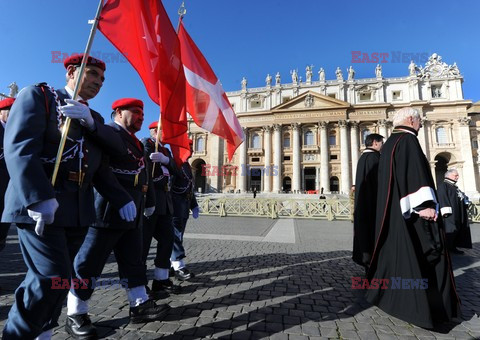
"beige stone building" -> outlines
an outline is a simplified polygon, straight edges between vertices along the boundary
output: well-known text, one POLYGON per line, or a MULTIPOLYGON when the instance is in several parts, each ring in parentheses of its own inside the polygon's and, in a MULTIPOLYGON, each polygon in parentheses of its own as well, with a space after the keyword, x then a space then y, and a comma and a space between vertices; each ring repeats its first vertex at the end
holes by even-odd
POLYGON ((242 79, 242 90, 226 93, 245 132, 246 140, 237 150, 232 161, 228 163, 226 149, 223 140, 199 128, 191 121, 189 131, 194 143, 194 154, 191 161, 198 190, 204 192, 246 192, 255 187, 258 192, 298 192, 317 193, 323 188, 325 193, 348 193, 354 180, 358 159, 365 147, 363 141, 367 134, 375 132, 388 138, 392 130, 391 119, 397 109, 408 106, 418 109, 423 117, 423 126, 419 132, 418 138, 431 165, 432 172, 437 181, 449 167, 456 167, 460 174, 459 187, 470 195, 477 196, 480 183, 478 153, 479 119, 480 107, 463 98, 462 84, 463 78, 456 64, 447 65, 435 52, 422 67, 411 62, 406 69, 406 76, 394 78, 384 78, 380 64, 373 70, 374 78, 356 79, 354 68, 350 67, 344 76, 339 67, 335 73, 337 79, 327 80, 321 67, 314 79, 311 65, 306 67, 304 81, 300 80, 297 70, 290 71, 289 83, 282 83, 280 73, 273 76, 267 75, 265 88, 248 88, 246 79, 242 79))

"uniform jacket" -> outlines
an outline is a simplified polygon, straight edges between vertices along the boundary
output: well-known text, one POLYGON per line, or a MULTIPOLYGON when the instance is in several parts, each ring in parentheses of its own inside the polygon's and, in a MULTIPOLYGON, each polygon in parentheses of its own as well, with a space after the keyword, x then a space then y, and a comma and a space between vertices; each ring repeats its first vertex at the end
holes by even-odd
POLYGON ((7 187, 9 180, 9 176, 6 165, 4 155, 4 144, 3 146, 4 131, 5 131, 3 126, 0 122, 0 217, 4 209, 4 198, 7 187))
POLYGON ((111 128, 104 125, 104 120, 98 112, 90 110, 95 122, 95 129, 90 132, 76 120, 71 121, 69 132, 55 186, 50 183, 61 135, 59 127, 65 120, 58 109, 58 105, 65 105, 64 100, 70 97, 64 88, 56 91, 46 86, 35 85, 27 87, 20 92, 11 110, 4 138, 4 151, 7 168, 11 176, 5 197, 5 207, 1 222, 35 223, 27 214, 27 206, 55 197, 59 204, 53 225, 69 227, 88 226, 95 222, 95 214, 93 186, 119 208, 131 201, 131 197, 120 185, 108 166, 108 160, 104 154, 107 149, 111 154, 124 152, 117 146, 122 144, 119 134, 111 128), (83 181, 78 180, 83 176, 83 181))
MULTIPOLYGON (((162 215, 173 214, 173 207, 172 198, 170 190, 171 184, 178 172, 175 162, 169 150, 159 144, 158 148, 158 152, 161 152, 170 158, 169 164, 165 165, 169 172, 170 176, 164 176, 160 163, 156 164, 152 178, 153 186, 155 193, 155 209, 154 214, 162 215)), ((151 153, 155 152, 155 142, 150 138, 141 140, 145 147, 145 155, 148 163, 152 164, 149 157, 151 153)))
POLYGON ((135 221, 131 222, 127 222, 121 219, 117 208, 113 205, 105 198, 97 192, 95 195, 95 205, 97 216, 97 227, 106 227, 122 229, 130 229, 138 227, 141 222, 145 206, 151 207, 155 205, 155 192, 152 185, 149 185, 150 177, 149 163, 145 162, 144 146, 133 134, 133 136, 122 127, 113 122, 108 125, 121 137, 125 152, 123 154, 111 155, 109 161, 110 168, 119 182, 132 197, 137 209, 137 215, 135 221))
POLYGON ((172 194, 174 206, 174 216, 183 218, 188 219, 190 210, 198 206, 194 193, 194 182, 190 164, 188 162, 184 162, 179 172, 179 175, 175 177, 175 180, 172 187, 172 194))

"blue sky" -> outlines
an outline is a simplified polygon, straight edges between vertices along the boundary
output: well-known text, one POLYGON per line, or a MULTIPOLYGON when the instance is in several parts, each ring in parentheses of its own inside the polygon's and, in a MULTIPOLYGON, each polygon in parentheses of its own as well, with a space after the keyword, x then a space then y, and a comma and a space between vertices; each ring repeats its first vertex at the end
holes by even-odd
MULTIPOLYGON (((305 80, 305 67, 313 64, 314 80, 318 79, 319 67, 325 68, 327 79, 334 79, 337 65, 344 71, 352 64, 358 78, 374 77, 375 63, 352 63, 352 51, 388 53, 387 63, 382 64, 384 77, 400 77, 408 74, 407 63, 393 62, 392 53, 439 54, 448 65, 456 62, 464 78, 464 98, 476 101, 480 100, 480 79, 478 31, 475 26, 480 8, 480 2, 476 0, 450 1, 391 1, 261 0, 186 0, 187 14, 184 19, 185 26, 209 62, 227 91, 239 90, 242 77, 247 77, 249 87, 264 87, 266 74, 280 72, 283 82, 291 82, 289 71, 297 68, 300 76, 305 80)), ((98 2, 94 0, 18 0, 14 1, 0 0, 0 26, 2 49, 0 56, 0 92, 8 93, 7 85, 14 81, 21 87, 44 81, 57 88, 64 86, 64 64, 52 62, 52 51, 71 53, 84 51, 90 28, 86 20, 93 18, 98 2)), ((109 119, 111 102, 122 97, 136 97, 144 100, 146 120, 139 136, 147 136, 147 124, 158 118, 159 108, 149 98, 139 77, 127 62, 107 62, 106 81, 99 95, 91 101, 91 106, 109 119)), ((91 51, 111 56, 119 53, 98 31, 91 51)), ((181 0, 164 0, 164 5, 175 27, 178 19, 177 11, 181 0)))

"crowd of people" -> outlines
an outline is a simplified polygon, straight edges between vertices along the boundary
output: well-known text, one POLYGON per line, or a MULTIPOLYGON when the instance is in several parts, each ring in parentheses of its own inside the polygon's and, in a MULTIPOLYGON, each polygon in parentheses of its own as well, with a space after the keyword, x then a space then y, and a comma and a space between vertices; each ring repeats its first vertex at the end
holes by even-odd
POLYGON ((144 121, 143 101, 133 98, 121 98, 112 103, 112 122, 107 124, 99 113, 89 107, 88 101, 98 95, 105 78, 106 66, 104 62, 90 56, 87 60, 84 74, 80 80, 80 66, 84 55, 77 55, 63 60, 66 71, 66 87, 56 90, 44 82, 24 88, 16 97, 0 101, 0 140, 3 144, 0 162, 0 180, 2 219, 0 226, 0 251, 4 247, 9 227, 15 223, 24 261, 27 267, 27 274, 15 293, 15 301, 10 310, 3 332, 3 339, 49 339, 61 313, 62 305, 67 297, 66 331, 75 339, 96 339, 97 332, 88 315, 88 302, 111 252, 115 254, 120 281, 128 296, 130 323, 142 323, 159 320, 165 316, 170 307, 156 302, 180 291, 180 286, 171 280, 172 276, 181 281, 189 280, 195 275, 186 268, 183 237, 190 210, 196 219, 200 211, 193 193, 194 183, 191 169, 187 160, 178 167, 168 145, 161 144, 161 126, 156 121, 149 125, 151 137, 140 141, 135 135, 141 128, 144 121), (63 127, 68 116, 70 124, 56 178, 52 179, 63 127), (153 237, 157 241, 152 285, 147 284, 147 258, 153 237), (79 83, 78 97, 74 100, 74 88, 79 83))
POLYGON ((354 236, 353 260, 364 267, 366 272, 366 299, 391 315, 418 326, 431 329, 437 323, 446 322, 460 316, 460 301, 457 294, 451 264, 450 253, 461 254, 457 247, 472 248, 472 244, 467 213, 469 199, 456 185, 459 176, 457 170, 451 169, 446 172, 444 182, 438 183, 436 189, 429 163, 420 146, 417 135, 422 125, 418 110, 408 107, 398 110, 393 118, 393 132, 383 145, 383 136, 375 134, 367 136, 365 142, 366 148, 358 162, 355 186, 354 236), (375 282, 388 282, 380 288, 375 282))
MULTIPOLYGON (((0 189, 2 216, 0 227, 0 250, 4 248, 9 226, 15 223, 27 274, 15 293, 15 299, 3 331, 3 339, 49 339, 60 315, 63 303, 67 297, 66 331, 74 338, 93 339, 98 335, 88 315, 88 303, 110 254, 114 252, 120 280, 126 289, 131 323, 143 323, 161 319, 169 311, 169 305, 155 302, 181 291, 181 286, 172 282, 171 276, 183 282, 195 276, 186 266, 183 238, 190 211, 195 219, 200 212, 195 198, 192 170, 187 160, 178 167, 168 145, 162 144, 159 121, 149 124, 150 137, 140 141, 135 134, 140 131, 144 120, 143 101, 133 98, 121 98, 112 103, 112 122, 107 124, 99 113, 88 107, 88 101, 98 95, 104 81, 105 62, 89 56, 82 79, 79 72, 82 54, 65 59, 66 87, 56 90, 44 82, 24 88, 17 97, 0 101, 0 141, 3 153, 0 159, 0 189), (71 121, 56 180, 52 181, 62 129, 67 116, 71 121), (152 285, 147 284, 147 259, 153 237, 158 241, 155 253, 152 285), (62 289, 52 289, 53 282, 68 282, 62 289), (79 81, 78 99, 72 99, 79 81)), ((412 108, 402 108, 393 117, 394 131, 384 144, 382 135, 370 134, 365 139, 366 148, 358 162, 355 195, 353 260, 365 268, 367 280, 422 280, 427 286, 404 286, 400 289, 367 289, 366 300, 392 315, 421 327, 432 328, 435 322, 447 321, 459 315, 459 300, 456 293, 449 252, 462 253, 457 247, 472 248, 467 216, 468 198, 456 185, 459 175, 455 168, 447 171, 444 182, 435 187, 429 164, 416 137, 421 125, 420 113, 412 108)))

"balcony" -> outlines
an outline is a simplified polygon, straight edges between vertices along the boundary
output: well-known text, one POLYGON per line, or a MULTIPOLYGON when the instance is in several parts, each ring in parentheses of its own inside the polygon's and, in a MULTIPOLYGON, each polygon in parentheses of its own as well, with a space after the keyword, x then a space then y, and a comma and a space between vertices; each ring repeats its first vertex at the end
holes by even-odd
POLYGON ((192 155, 194 157, 206 156, 206 151, 204 150, 202 151, 194 151, 192 155))
POLYGON ((305 152, 309 153, 313 153, 318 151, 318 146, 316 145, 303 145, 302 147, 302 151, 305 152))
POLYGON ((264 150, 261 148, 248 148, 247 152, 249 156, 250 155, 263 155, 264 150))
POLYGON ((437 148, 450 149, 454 149, 455 147, 455 143, 435 143, 435 147, 437 148))

